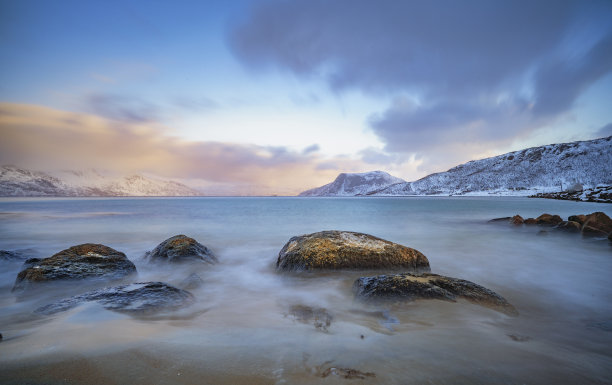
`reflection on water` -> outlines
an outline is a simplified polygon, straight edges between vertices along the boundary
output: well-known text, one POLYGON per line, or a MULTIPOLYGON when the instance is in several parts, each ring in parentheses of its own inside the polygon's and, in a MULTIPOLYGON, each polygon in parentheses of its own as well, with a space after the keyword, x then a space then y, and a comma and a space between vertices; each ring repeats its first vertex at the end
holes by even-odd
POLYGON ((66 376, 88 383, 113 383, 129 377, 135 383, 270 383, 522 383, 605 383, 612 375, 612 288, 608 281, 612 266, 612 249, 608 242, 552 232, 538 236, 538 229, 485 223, 488 219, 517 214, 527 217, 547 212, 563 216, 603 211, 612 216, 610 205, 517 198, 364 198, 360 199, 226 198, 132 199, 41 199, 0 201, 0 250, 27 250, 28 256, 44 257, 75 244, 90 242, 101 243, 122 251, 136 264, 139 274, 132 281, 162 281, 179 286, 194 272, 202 278, 203 284, 190 290, 196 298, 196 304, 166 316, 139 318, 106 310, 93 302, 47 318, 35 314, 33 310, 52 301, 91 290, 92 286, 76 284, 60 285, 35 296, 18 300, 10 291, 22 263, 12 261, 0 262, 0 332, 5 337, 0 346, 1 383, 17 383, 27 377, 59 381, 66 376), (432 272, 470 280, 500 293, 521 312, 516 318, 465 302, 422 301, 406 304, 375 305, 354 301, 351 286, 357 277, 375 272, 344 272, 279 274, 273 269, 278 252, 290 236, 331 229, 365 232, 421 250, 429 258, 432 272), (181 233, 191 236, 212 249, 219 258, 218 266, 149 264, 142 255, 168 237, 181 233))

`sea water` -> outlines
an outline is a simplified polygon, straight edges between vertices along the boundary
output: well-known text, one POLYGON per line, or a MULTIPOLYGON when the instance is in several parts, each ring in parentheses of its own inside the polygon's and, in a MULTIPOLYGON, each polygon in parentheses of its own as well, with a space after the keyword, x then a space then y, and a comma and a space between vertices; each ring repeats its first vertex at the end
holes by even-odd
POLYGON ((0 383, 209 383, 213 384, 376 383, 397 384, 418 383, 453 384, 502 383, 609 383, 612 376, 612 247, 607 240, 587 238, 535 226, 512 226, 506 223, 488 223, 489 219, 519 214, 525 218, 547 213, 566 216, 601 211, 612 217, 611 205, 510 197, 300 198, 212 198, 0 199, 0 249, 20 251, 29 257, 46 257, 78 243, 100 243, 126 253, 139 270, 133 282, 162 281, 177 285, 195 271, 205 283, 192 291, 197 302, 188 308, 154 317, 141 318, 113 312, 91 303, 45 318, 32 312, 46 303, 90 290, 78 282, 22 300, 10 291, 23 262, 0 262, 0 360, 0 383), (417 249, 428 257, 432 272, 473 281, 500 294, 519 310, 516 318, 466 302, 420 301, 409 303, 375 304, 355 301, 351 288, 356 277, 380 272, 337 272, 286 274, 275 271, 277 254, 290 237, 323 230, 347 230, 367 233, 417 249), (150 264, 143 255, 169 236, 187 234, 210 248, 218 256, 219 264, 150 264), (295 309, 324 309, 331 322, 322 328, 308 314, 295 309))

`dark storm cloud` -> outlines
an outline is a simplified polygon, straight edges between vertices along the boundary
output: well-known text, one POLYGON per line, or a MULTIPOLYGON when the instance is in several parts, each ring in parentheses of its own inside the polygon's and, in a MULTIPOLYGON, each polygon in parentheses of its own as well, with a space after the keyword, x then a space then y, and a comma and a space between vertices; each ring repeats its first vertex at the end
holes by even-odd
POLYGON ((250 68, 279 68, 301 76, 323 78, 334 90, 357 89, 370 94, 392 97, 395 101, 385 110, 370 117, 371 128, 387 145, 386 150, 396 152, 446 152, 446 147, 477 140, 484 148, 503 143, 552 121, 569 110, 585 89, 612 70, 612 3, 601 1, 525 1, 455 0, 419 1, 295 0, 258 2, 245 19, 234 24, 229 33, 229 42, 237 57, 250 68), (412 95, 419 101, 411 105, 398 101, 398 95, 412 95))

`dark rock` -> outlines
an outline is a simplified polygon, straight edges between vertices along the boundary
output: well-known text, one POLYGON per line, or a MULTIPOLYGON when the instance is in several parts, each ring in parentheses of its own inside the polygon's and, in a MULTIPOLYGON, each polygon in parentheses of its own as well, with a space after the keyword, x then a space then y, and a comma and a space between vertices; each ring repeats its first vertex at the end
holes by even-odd
POLYGON ((18 275, 12 291, 22 291, 38 283, 58 281, 88 279, 109 280, 121 278, 136 273, 136 269, 133 263, 121 252, 100 244, 81 244, 62 251, 48 258, 41 259, 35 258, 28 259, 24 264, 24 268, 18 275))
POLYGON ((524 221, 525 226, 526 225, 533 225, 537 224, 537 220, 533 218, 529 218, 524 221))
POLYGON ((502 217, 498 218, 495 218, 488 221, 490 223, 503 222, 507 222, 511 220, 511 217, 502 217))
POLYGON ((568 232, 576 233, 580 233, 581 229, 581 225, 577 222, 573 221, 563 221, 556 226, 557 229, 568 232))
POLYGON ((17 261, 26 259, 26 257, 22 254, 18 252, 5 250, 0 250, 0 261, 17 261))
POLYGON ((522 335, 507 334, 513 341, 520 342, 525 342, 531 340, 531 337, 522 335))
POLYGON ((326 308, 313 308, 309 306, 301 305, 293 305, 289 310, 289 315, 293 317, 298 321, 304 323, 313 323, 316 329, 321 330, 319 331, 327 332, 330 326, 333 319, 333 316, 327 312, 326 308))
POLYGON ((510 223, 514 224, 515 225, 521 225, 524 223, 524 219, 519 215, 515 215, 510 219, 510 223))
POLYGON ((491 308, 509 315, 518 315, 517 310, 502 297, 494 292, 470 281, 427 273, 418 275, 405 273, 393 275, 382 275, 370 277, 361 277, 356 280, 353 287, 357 296, 366 299, 383 299, 413 301, 419 299, 440 299, 454 302, 458 296, 474 303, 491 308))
POLYGON ((196 261, 202 261, 210 264, 214 264, 218 262, 216 256, 205 246, 201 244, 194 239, 183 235, 177 235, 162 242, 153 250, 145 255, 153 260, 173 262, 196 261))
POLYGON ((0 334, 0 341, 2 341, 3 337, 1 333, 0 334))
POLYGON ((196 273, 192 273, 184 280, 179 285, 180 288, 187 290, 191 290, 196 289, 202 286, 204 282, 201 277, 197 274, 196 273))
POLYGON ((563 220, 560 216, 547 214, 545 213, 536 218, 536 223, 539 225, 553 226, 557 225, 562 222, 563 222, 563 220))
POLYGON ((593 230, 588 230, 589 233, 594 233, 593 229, 594 230, 598 230, 603 233, 606 238, 608 234, 612 233, 612 219, 602 212, 595 212, 585 216, 585 220, 583 226, 583 235, 587 226, 593 230))
POLYGON ((586 215, 573 215, 568 218, 568 221, 573 221, 578 223, 582 226, 586 220, 586 215))
POLYGON ((421 271, 429 271, 429 263, 426 257, 417 250, 410 248, 366 234, 346 231, 323 231, 311 234, 293 237, 285 244, 279 254, 276 265, 278 270, 288 270, 292 271, 322 269, 367 269, 400 268, 409 269, 414 272, 421 271))
POLYGON ((40 314, 49 315, 68 310, 87 302, 96 302, 102 305, 106 309, 114 311, 137 315, 145 315, 165 311, 174 310, 191 304, 194 300, 193 295, 187 291, 174 287, 162 282, 146 282, 105 288, 92 291, 65 299, 39 308, 34 312, 40 314))

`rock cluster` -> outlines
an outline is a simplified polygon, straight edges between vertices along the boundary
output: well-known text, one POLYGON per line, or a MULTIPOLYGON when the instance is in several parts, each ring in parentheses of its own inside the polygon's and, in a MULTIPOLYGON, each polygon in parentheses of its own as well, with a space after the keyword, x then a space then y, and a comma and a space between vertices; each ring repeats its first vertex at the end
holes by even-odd
MULTIPOLYGON (((41 288, 41 283, 51 284, 78 280, 84 284, 77 287, 86 287, 88 283, 110 282, 127 278, 137 273, 135 265, 121 252, 107 246, 99 244, 88 243, 71 247, 61 251, 48 258, 28 258, 17 276, 13 291, 22 294, 26 292, 39 293, 34 289, 41 288)), ((162 282, 153 282, 135 283, 99 289, 73 296, 39 308, 36 312, 45 315, 52 314, 72 308, 86 302, 98 302, 107 309, 132 314, 147 314, 160 311, 173 310, 193 303, 193 294, 183 289, 197 289, 204 281, 194 272, 180 285, 185 288, 177 288, 162 282)), ((173 262, 187 260, 193 260, 216 263, 217 259, 208 248, 191 238, 180 234, 164 241, 151 252, 147 253, 150 259, 173 262)), ((11 252, 3 251, 1 255, 11 260, 21 257, 11 252)))
POLYGON ((612 219, 602 212, 595 212, 587 215, 575 215, 569 216, 567 220, 564 220, 558 215, 543 214, 536 218, 530 218, 524 219, 518 214, 513 217, 499 218, 494 219, 489 222, 507 221, 514 225, 534 225, 547 226, 557 230, 573 233, 580 233, 586 237, 607 238, 612 241, 612 219))
POLYGON ((360 277, 354 283, 354 290, 356 297, 364 299, 389 299, 407 301, 422 299, 440 299, 454 301, 459 297, 510 315, 519 314, 505 299, 496 293, 472 282, 464 280, 427 273, 430 269, 429 261, 422 253, 414 249, 366 234, 344 231, 323 231, 316 233, 293 237, 287 242, 278 255, 276 266, 278 271, 349 270, 359 269, 364 270, 403 270, 403 274, 368 276, 360 277))

